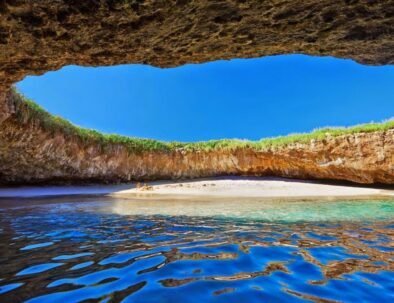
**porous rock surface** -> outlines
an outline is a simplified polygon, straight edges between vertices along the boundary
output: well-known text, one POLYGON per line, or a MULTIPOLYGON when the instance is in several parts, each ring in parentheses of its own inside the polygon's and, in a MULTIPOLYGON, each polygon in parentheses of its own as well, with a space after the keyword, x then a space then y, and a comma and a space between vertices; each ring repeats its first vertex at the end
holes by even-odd
POLYGON ((292 144, 282 147, 263 150, 255 150, 251 148, 227 149, 209 151, 199 150, 192 151, 181 149, 170 151, 154 151, 132 152, 123 144, 107 144, 103 146, 93 141, 83 141, 77 136, 64 133, 60 131, 53 133, 44 129, 38 121, 21 118, 29 116, 28 112, 20 115, 19 111, 27 109, 19 103, 18 96, 10 94, 8 103, 14 111, 2 124, 0 131, 0 168, 0 179, 2 183, 54 183, 103 182, 107 183, 136 180, 192 178, 226 175, 272 176, 309 179, 345 180, 360 183, 377 183, 394 184, 394 129, 370 133, 359 133, 334 137, 327 137, 323 140, 314 140, 304 144, 292 144))
POLYGON ((207 0, 8 0, 0 0, 0 85, 7 86, 30 74, 39 74, 71 64, 96 66, 126 63, 143 63, 163 67, 176 66, 187 63, 198 63, 220 59, 242 58, 281 54, 301 53, 313 55, 349 58, 365 64, 394 64, 394 0, 207 0))
POLYGON ((393 131, 349 135, 303 144, 290 145, 276 150, 256 151, 248 149, 206 152, 202 151, 187 151, 130 153, 123 145, 108 146, 104 149, 93 143, 88 144, 60 133, 52 134, 33 123, 24 123, 15 119, 18 108, 9 90, 12 84, 28 75, 39 74, 71 64, 94 66, 128 63, 142 63, 165 67, 223 59, 256 57, 268 55, 298 53, 323 56, 327 55, 352 59, 364 64, 394 64, 394 0, 237 0, 0 0, 0 183, 13 183, 103 181, 108 182, 165 178, 198 177, 228 174, 269 175, 303 178, 346 180, 362 183, 381 183, 394 184, 393 131))

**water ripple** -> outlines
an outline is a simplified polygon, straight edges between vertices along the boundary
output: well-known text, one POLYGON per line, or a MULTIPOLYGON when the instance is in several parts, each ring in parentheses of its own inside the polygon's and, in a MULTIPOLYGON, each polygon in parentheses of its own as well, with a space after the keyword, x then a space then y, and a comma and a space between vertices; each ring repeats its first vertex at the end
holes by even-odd
MULTIPOLYGON (((84 301, 113 302, 290 302, 394 302, 394 218, 389 214, 379 213, 379 220, 332 220, 286 222, 229 216, 178 216, 154 214, 116 214, 104 211, 94 203, 70 203, 65 206, 50 207, 43 205, 13 209, 0 209, 1 232, 0 237, 0 302, 80 302, 84 301)), ((388 201, 383 201, 384 208, 392 211, 388 201)), ((273 206, 268 213, 273 217, 273 206)), ((374 210, 380 208, 375 202, 374 210)), ((351 205, 346 203, 347 212, 351 205)))

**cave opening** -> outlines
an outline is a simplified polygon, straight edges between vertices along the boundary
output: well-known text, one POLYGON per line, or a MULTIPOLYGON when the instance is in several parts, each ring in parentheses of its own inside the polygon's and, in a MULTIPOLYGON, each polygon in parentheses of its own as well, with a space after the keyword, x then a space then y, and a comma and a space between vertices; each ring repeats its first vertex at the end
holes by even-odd
POLYGON ((146 65, 123 65, 104 67, 67 66, 58 71, 48 72, 41 76, 29 76, 15 85, 17 89, 53 114, 61 116, 79 126, 95 129, 102 132, 168 141, 197 141, 227 138, 237 138, 254 140, 293 133, 307 132, 316 128, 328 126, 347 126, 374 121, 379 122, 393 117, 394 88, 391 84, 394 74, 394 66, 364 66, 351 60, 301 55, 282 55, 269 57, 220 61, 162 69, 146 65))
POLYGON ((8 184, 102 182, 120 182, 205 177, 225 175, 274 176, 303 179, 342 180, 366 184, 393 184, 392 156, 394 120, 341 129, 325 128, 309 133, 259 140, 266 137, 306 132, 321 126, 347 126, 373 121, 384 121, 392 116, 393 24, 390 4, 379 1, 341 1, 218 1, 108 1, 6 1, 0 8, 3 15, 0 26, 0 183, 8 184), (163 81, 143 79, 141 70, 134 81, 120 81, 118 70, 131 63, 166 68, 162 70, 147 66, 129 66, 130 70, 144 69, 162 76, 163 81), (36 101, 56 117, 11 90, 11 86, 29 75, 45 74, 37 83, 35 92, 27 89, 30 77, 16 86, 28 97, 36 101), (97 74, 89 87, 81 78, 82 70, 109 73, 101 83, 97 74), (175 76, 169 86, 168 74, 185 72, 185 82, 175 76), (200 89, 194 87, 192 69, 201 77, 200 89), (46 81, 53 75, 59 77, 62 87, 46 81), (216 77, 208 77, 207 71, 213 72, 220 64, 223 68, 216 77), (106 68, 84 69, 68 65, 93 66, 113 66, 106 68), (119 83, 129 90, 128 98, 120 98, 118 94, 125 91, 119 83), (85 89, 83 94, 73 85, 66 84, 72 80, 85 89), (257 140, 205 140, 234 137, 257 140), (296 65, 291 62, 294 58, 311 62, 296 65), (247 60, 242 59, 285 54, 289 55, 247 60), (129 95, 137 91, 133 85, 139 83, 141 94, 129 95), (73 68, 78 73, 63 76, 73 68), (365 67, 361 65, 387 65, 383 67, 365 67), (273 63, 282 60, 282 69, 273 63), (309 57, 294 54, 334 57, 309 57), (110 133, 132 136, 106 135, 102 133, 110 133), (318 68, 311 72, 316 59, 318 68), (207 63, 216 60, 232 60, 207 63))

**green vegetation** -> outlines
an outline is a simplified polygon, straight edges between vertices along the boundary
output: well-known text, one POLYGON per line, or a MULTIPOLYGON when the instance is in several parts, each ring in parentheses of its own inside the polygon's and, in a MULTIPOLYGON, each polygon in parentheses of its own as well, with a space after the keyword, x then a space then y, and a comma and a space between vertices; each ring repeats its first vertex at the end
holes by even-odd
POLYGON ((17 101, 18 107, 16 117, 22 122, 30 122, 38 124, 47 131, 54 133, 63 133, 65 136, 76 137, 84 142, 99 144, 104 147, 114 144, 121 144, 127 146, 132 152, 151 151, 171 151, 175 149, 194 150, 210 150, 248 148, 252 148, 256 150, 262 150, 270 148, 280 147, 294 143, 307 143, 314 139, 319 140, 323 139, 329 136, 337 136, 356 133, 382 131, 390 129, 394 129, 394 119, 389 120, 381 123, 374 123, 364 124, 346 128, 342 127, 317 129, 309 133, 293 134, 286 136, 267 138, 256 141, 233 139, 212 140, 208 141, 188 143, 176 142, 166 142, 155 140, 123 136, 112 134, 103 134, 94 130, 79 127, 60 117, 52 115, 34 102, 24 97, 14 89, 13 93, 17 101))

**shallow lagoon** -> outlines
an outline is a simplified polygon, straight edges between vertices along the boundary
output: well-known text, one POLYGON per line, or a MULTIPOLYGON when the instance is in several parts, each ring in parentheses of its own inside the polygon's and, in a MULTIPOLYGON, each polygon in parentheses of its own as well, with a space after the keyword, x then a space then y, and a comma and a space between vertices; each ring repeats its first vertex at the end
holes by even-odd
POLYGON ((312 201, 291 201, 247 199, 140 199, 97 197, 65 197, 52 199, 20 199, 0 201, 0 302, 127 302, 337 302, 393 302, 394 296, 394 200, 312 201))

